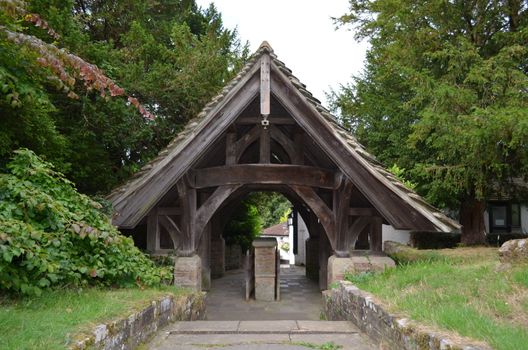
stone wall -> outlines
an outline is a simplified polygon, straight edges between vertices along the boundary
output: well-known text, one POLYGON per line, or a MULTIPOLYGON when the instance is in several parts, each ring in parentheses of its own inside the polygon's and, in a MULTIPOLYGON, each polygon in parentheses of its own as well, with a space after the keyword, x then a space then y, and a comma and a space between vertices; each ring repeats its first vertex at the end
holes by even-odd
POLYGON ((446 334, 420 325, 410 320, 388 312, 384 308, 372 295, 359 289, 349 282, 339 281, 337 287, 323 292, 324 306, 324 312, 327 320, 347 320, 353 323, 383 349, 399 350, 403 349, 410 350, 492 350, 486 344, 468 340, 464 340, 460 337, 452 338, 446 334))
POLYGON ((241 261, 242 263, 242 250, 240 246, 241 245, 226 245, 225 248, 225 270, 232 270, 241 268, 242 266, 241 261))
POLYGON ((170 322, 182 320, 200 320, 205 319, 205 293, 195 293, 177 296, 167 296, 153 302, 148 306, 140 311, 136 312, 125 318, 96 326, 91 333, 76 336, 68 349, 75 350, 93 349, 100 350, 130 350, 135 348, 141 343, 150 337, 156 331, 170 322))

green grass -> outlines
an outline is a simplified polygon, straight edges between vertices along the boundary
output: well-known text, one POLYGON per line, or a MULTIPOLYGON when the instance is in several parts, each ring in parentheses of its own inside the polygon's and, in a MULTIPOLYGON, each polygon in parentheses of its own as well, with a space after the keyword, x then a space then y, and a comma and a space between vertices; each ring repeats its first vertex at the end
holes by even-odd
POLYGON ((101 322, 128 315, 132 312, 148 305, 150 301, 164 295, 182 293, 173 287, 146 289, 142 290, 133 288, 127 289, 106 290, 93 288, 81 290, 58 290, 45 292, 39 297, 28 297, 17 299, 0 296, 0 349, 11 349, 15 350, 30 349, 65 349, 71 338, 80 332, 88 331, 95 325, 101 322))
POLYGON ((391 311, 401 312, 418 321, 479 340, 485 341, 496 349, 512 350, 526 348, 528 341, 528 266, 518 266, 506 271, 497 271, 498 258, 496 249, 480 248, 458 248, 460 249, 439 250, 434 258, 401 265, 396 268, 377 274, 369 274, 346 277, 360 288, 369 291, 380 298, 391 311))

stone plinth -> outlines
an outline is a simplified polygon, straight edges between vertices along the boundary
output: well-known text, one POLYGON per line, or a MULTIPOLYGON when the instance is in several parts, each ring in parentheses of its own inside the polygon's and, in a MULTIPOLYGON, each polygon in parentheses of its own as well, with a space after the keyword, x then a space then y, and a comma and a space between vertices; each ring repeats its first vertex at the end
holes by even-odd
POLYGON ((199 291, 201 291, 202 281, 202 266, 200 257, 198 255, 194 255, 189 257, 179 257, 175 258, 174 279, 174 285, 188 288, 199 291))
POLYGON ((276 289, 277 277, 276 273, 277 249, 277 243, 275 238, 259 238, 252 243, 255 250, 255 300, 272 301, 276 300, 276 289))
POLYGON ((371 254, 367 251, 362 253, 355 253, 350 257, 337 257, 333 254, 328 260, 328 268, 327 266, 328 277, 327 281, 329 285, 333 283, 344 279, 346 273, 357 273, 375 271, 382 271, 386 268, 395 267, 395 262, 389 257, 380 253, 371 254))

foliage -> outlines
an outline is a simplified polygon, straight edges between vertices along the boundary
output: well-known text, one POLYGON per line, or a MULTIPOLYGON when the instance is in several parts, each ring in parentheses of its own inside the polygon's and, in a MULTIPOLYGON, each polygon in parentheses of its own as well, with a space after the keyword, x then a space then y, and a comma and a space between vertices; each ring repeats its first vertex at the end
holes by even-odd
POLYGON ((262 230, 262 220, 259 214, 257 207, 249 201, 246 200, 241 202, 237 209, 226 226, 224 233, 224 237, 226 241, 226 244, 239 244, 241 247, 243 252, 247 251, 251 246, 252 241, 259 236, 262 230))
POLYGON ((249 195, 247 200, 255 206, 262 220, 263 227, 269 227, 287 220, 287 218, 291 211, 292 205, 286 197, 280 193, 276 192, 254 192, 249 195))
POLYGON ((398 167, 398 165, 397 164, 393 164, 388 170, 395 176, 407 187, 412 190, 413 190, 418 186, 414 183, 410 181, 405 179, 406 169, 398 167))
POLYGON ((62 174, 54 171, 49 163, 43 161, 32 152, 26 149, 15 151, 15 156, 7 166, 9 173, 0 175, 0 288, 7 291, 25 294, 40 294, 43 288, 60 285, 159 285, 165 278, 170 279, 170 274, 167 270, 156 268, 151 260, 137 249, 130 238, 122 236, 110 222, 110 218, 100 212, 100 204, 77 192, 72 183, 64 178, 62 174))
POLYGON ((118 183, 123 181, 159 152, 182 127, 237 71, 247 55, 247 49, 238 41, 236 32, 224 29, 220 15, 213 6, 203 11, 192 0, 132 1, 126 0, 107 2, 95 1, 9 0, 0 2, 0 105, 2 128, 0 132, 0 167, 7 162, 13 150, 22 147, 30 148, 50 161, 85 193, 106 193, 118 183), (119 98, 110 99, 110 95, 122 95, 126 89, 129 99, 119 98), (148 118, 144 118, 130 106, 135 106, 148 118), (158 117, 152 121, 151 113, 158 117))
MULTIPOLYGON (((409 170, 410 180, 418 184, 417 190, 437 205, 461 209, 461 219, 473 210, 482 211, 486 207, 481 203, 497 192, 515 195, 512 179, 525 177, 528 173, 528 75, 528 53, 527 45, 528 5, 521 1, 436 1, 350 0, 350 12, 338 19, 339 24, 355 27, 359 39, 369 38, 371 44, 364 73, 334 96, 333 109, 341 111, 341 121, 356 133, 359 139, 387 165, 395 164, 409 170)), ((464 234, 473 235, 473 242, 483 242, 483 223, 467 219, 464 234)))
POLYGON ((435 251, 444 258, 432 260, 421 260, 377 273, 350 277, 357 286, 372 293, 393 311, 404 314, 423 323, 433 325, 460 335, 470 337, 488 342, 495 349, 517 349, 524 348, 528 338, 526 331, 526 321, 528 314, 528 286, 525 281, 527 266, 520 266, 497 273, 498 257, 497 250, 493 248, 461 248, 435 251))
POLYGON ((152 300, 171 294, 178 294, 184 292, 171 286, 163 288, 149 288, 103 289, 97 288, 75 289, 61 289, 44 291, 40 297, 30 296, 22 298, 14 298, 0 297, 0 331, 2 335, 0 342, 0 349, 51 350, 62 350, 74 340, 72 335, 90 331, 94 325, 110 321, 120 317, 128 317, 132 311, 148 306, 152 300))

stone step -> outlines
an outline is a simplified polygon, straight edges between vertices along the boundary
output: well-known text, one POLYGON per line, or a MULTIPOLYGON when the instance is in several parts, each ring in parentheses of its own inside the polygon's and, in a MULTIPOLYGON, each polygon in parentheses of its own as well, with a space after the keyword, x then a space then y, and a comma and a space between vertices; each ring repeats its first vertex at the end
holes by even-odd
POLYGON ((293 320, 279 320, 277 321, 206 321, 176 322, 165 331, 170 334, 353 334, 358 333, 358 329, 348 321, 315 321, 293 320))

